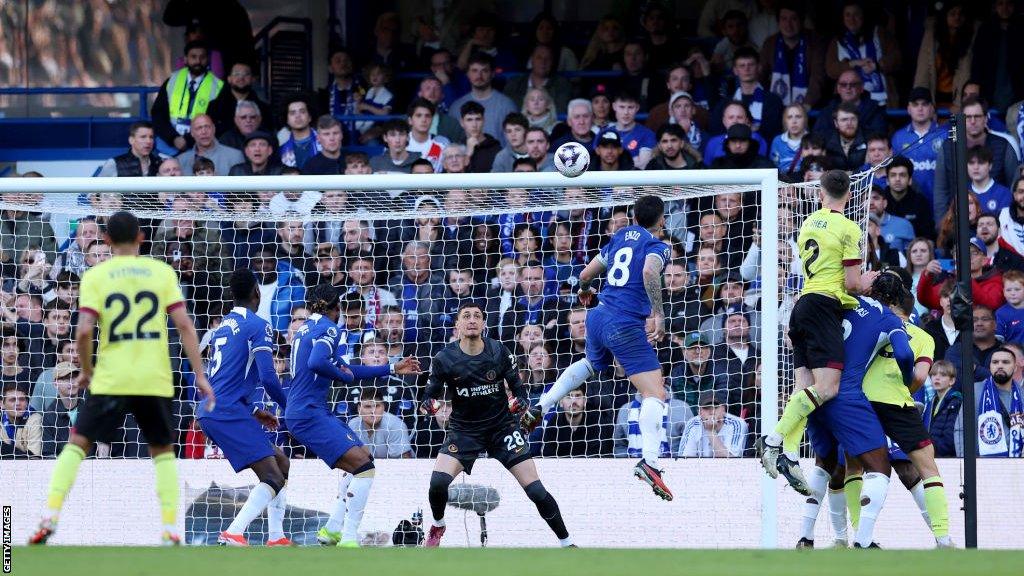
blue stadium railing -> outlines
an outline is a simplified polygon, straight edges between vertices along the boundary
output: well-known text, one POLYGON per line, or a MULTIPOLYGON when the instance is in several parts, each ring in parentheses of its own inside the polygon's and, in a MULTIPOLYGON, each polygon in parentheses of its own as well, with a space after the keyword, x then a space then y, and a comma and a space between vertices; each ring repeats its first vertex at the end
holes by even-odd
MULTIPOLYGON (((0 88, 0 95, 22 96, 47 95, 129 94, 137 98, 137 114, 129 117, 105 117, 99 116, 77 117, 0 117, 0 163, 29 160, 83 160, 104 159, 120 153, 125 149, 127 128, 132 122, 149 119, 150 96, 158 91, 158 86, 117 86, 112 87, 40 87, 36 88, 14 87, 0 88), (60 138, 54 139, 54 129, 60 129, 60 138)), ((363 115, 339 117, 340 120, 363 121, 375 121, 404 118, 404 115, 371 116, 363 115)), ((621 74, 614 72, 579 71, 564 74, 572 77, 611 78, 621 74)), ((887 114, 890 119, 907 118, 906 109, 888 109, 887 114)), ((378 147, 346 146, 346 151, 379 151, 378 147)), ((406 73, 398 77, 413 80, 425 77, 425 73, 406 73)), ((939 110, 940 117, 948 117, 948 110, 939 110)), ((520 73, 504 73, 503 77, 514 77, 520 73)), ((816 116, 817 111, 811 110, 811 117, 816 116)), ((639 114, 638 119, 643 120, 644 116, 639 114)))

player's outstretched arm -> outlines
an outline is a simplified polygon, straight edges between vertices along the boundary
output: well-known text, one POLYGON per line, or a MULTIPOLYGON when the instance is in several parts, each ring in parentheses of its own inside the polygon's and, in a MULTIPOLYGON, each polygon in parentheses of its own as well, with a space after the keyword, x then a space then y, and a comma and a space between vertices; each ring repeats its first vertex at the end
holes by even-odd
POLYGON ((578 293, 579 302, 584 306, 590 306, 593 298, 594 291, 592 286, 593 282, 605 272, 606 268, 606 262, 600 254, 592 259, 580 274, 580 283, 578 293))
POLYGON ((352 371, 347 368, 340 368, 333 363, 333 352, 329 344, 321 340, 316 340, 313 344, 307 363, 308 368, 318 375, 322 377, 346 383, 352 383, 355 378, 352 371))
POLYGON ((651 305, 651 315, 648 322, 648 338, 652 343, 660 341, 664 336, 664 311, 662 297, 662 273, 664 262, 661 257, 654 254, 648 254, 645 259, 643 271, 644 288, 651 305))
POLYGON ((206 398, 207 406, 211 411, 215 403, 215 395, 206 377, 202 358, 199 349, 199 340, 193 323, 184 306, 177 306, 170 313, 171 319, 179 334, 183 349, 195 375, 195 384, 202 397, 206 398))
POLYGON ((890 344, 893 350, 893 357, 900 369, 905 386, 911 387, 914 379, 914 354, 910 346, 908 335, 902 330, 895 330, 889 334, 889 338, 890 344))

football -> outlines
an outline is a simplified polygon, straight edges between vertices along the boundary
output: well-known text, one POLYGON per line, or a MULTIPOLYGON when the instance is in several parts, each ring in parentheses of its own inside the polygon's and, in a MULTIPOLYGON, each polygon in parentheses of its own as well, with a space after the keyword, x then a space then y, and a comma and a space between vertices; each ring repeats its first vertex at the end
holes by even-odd
POLYGON ((558 147, 554 154, 554 163, 559 172, 567 177, 576 177, 580 175, 588 169, 590 161, 590 154, 586 147, 576 142, 568 142, 558 147))

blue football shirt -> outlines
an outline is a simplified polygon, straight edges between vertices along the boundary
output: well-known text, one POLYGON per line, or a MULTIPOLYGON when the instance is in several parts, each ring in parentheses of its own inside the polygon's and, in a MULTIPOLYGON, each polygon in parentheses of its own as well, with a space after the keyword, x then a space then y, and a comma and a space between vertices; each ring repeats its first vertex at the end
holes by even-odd
POLYGON ((254 355, 261 350, 272 354, 274 350, 273 332, 268 322, 244 307, 237 307, 224 317, 220 325, 214 332, 211 339, 211 349, 208 376, 217 400, 217 408, 211 413, 206 411, 205 403, 200 403, 199 416, 215 417, 219 414, 233 413, 239 409, 249 412, 249 399, 260 385, 259 376, 254 355))
POLYGON ((621 314, 646 318, 651 314, 651 304, 644 287, 643 272, 645 260, 648 255, 655 255, 667 264, 670 258, 670 249, 668 244, 656 238, 646 229, 637 225, 632 225, 618 231, 602 249, 598 257, 603 261, 607 270, 603 285, 599 295, 600 302, 621 314))

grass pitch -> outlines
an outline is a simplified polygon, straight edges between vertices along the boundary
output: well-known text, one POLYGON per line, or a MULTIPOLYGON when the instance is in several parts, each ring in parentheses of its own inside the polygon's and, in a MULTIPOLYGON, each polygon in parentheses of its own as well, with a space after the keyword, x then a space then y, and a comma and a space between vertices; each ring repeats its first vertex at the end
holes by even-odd
POLYGON ((148 576, 255 576, 261 574, 293 576, 324 574, 399 576, 505 576, 553 575, 558 576, 627 576, 636 574, 742 576, 820 576, 825 573, 840 576, 906 576, 911 575, 940 576, 966 574, 992 576, 1024 574, 1024 552, 1004 552, 968 550, 915 551, 863 550, 766 551, 752 550, 485 549, 367 549, 293 548, 289 549, 196 547, 176 548, 77 547, 17 548, 13 550, 12 574, 38 576, 82 574, 148 576))

